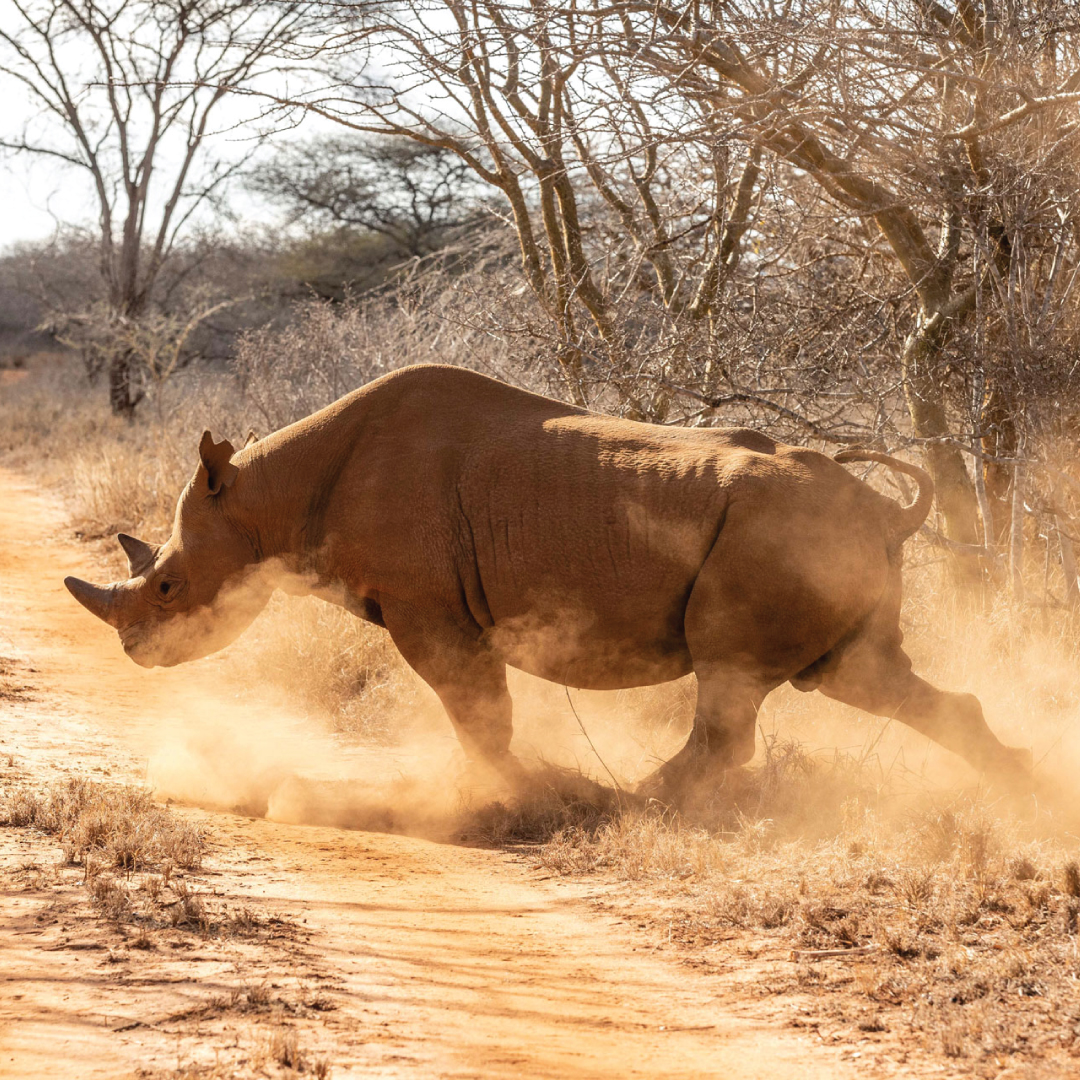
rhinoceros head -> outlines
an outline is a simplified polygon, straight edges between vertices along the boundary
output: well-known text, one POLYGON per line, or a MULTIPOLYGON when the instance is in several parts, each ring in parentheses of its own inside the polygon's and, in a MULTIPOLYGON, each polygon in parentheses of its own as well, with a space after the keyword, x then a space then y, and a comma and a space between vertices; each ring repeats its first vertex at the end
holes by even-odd
POLYGON ((129 560, 129 579, 105 586, 94 585, 73 577, 65 578, 65 586, 82 605, 117 630, 126 653, 141 666, 170 666, 205 656, 226 646, 244 630, 263 607, 273 589, 259 572, 255 547, 249 531, 239 527, 229 508, 228 490, 235 484, 240 470, 230 461, 235 450, 227 440, 217 444, 206 431, 200 445, 200 464, 178 501, 171 538, 159 548, 122 533, 117 537, 129 560))

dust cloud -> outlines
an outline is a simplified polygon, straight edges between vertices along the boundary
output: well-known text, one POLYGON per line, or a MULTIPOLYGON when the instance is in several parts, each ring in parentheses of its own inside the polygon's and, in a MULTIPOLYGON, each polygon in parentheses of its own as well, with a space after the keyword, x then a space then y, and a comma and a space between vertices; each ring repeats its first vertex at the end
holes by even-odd
POLYGON ((182 714, 160 711, 147 767, 147 781, 155 796, 162 800, 262 817, 285 823, 325 825, 436 836, 452 831, 462 804, 483 785, 469 773, 449 731, 441 735, 413 716, 402 740, 393 746, 357 745, 331 732, 319 718, 292 711, 261 687, 228 687, 225 679, 217 694, 211 686, 186 698, 182 714))
MULTIPOLYGON (((362 743, 328 730, 327 718, 297 713, 259 686, 230 687, 225 679, 215 692, 213 683, 186 695, 180 712, 158 702, 146 778, 155 796, 161 800, 267 818, 278 822, 404 833, 432 838, 447 838, 459 831, 472 812, 494 802, 512 800, 519 792, 491 770, 466 759, 435 695, 423 687, 399 713, 397 737, 387 744, 362 743)), ((612 774, 622 786, 651 770, 685 738, 684 723, 673 723, 666 748, 659 751, 648 742, 644 715, 627 716, 626 694, 572 691, 573 709, 564 689, 514 671, 509 678, 518 716, 512 749, 528 770, 541 772, 556 766, 612 784, 612 774), (587 729, 579 727, 574 710, 587 729)))
MULTIPOLYGON (((258 649, 246 636, 225 652, 166 674, 183 679, 182 695, 164 684, 146 708, 157 716, 147 779, 160 799, 268 817, 274 821, 398 832, 434 837, 452 836, 473 808, 515 795, 500 778, 467 762, 437 697, 395 657, 396 696, 383 737, 377 741, 334 732, 332 712, 297 708, 297 691, 317 675, 301 662, 288 672, 277 669, 260 679, 258 649), (233 663, 246 650, 246 665, 233 663)), ((976 612, 923 576, 905 609, 906 644, 916 670, 942 689, 970 691, 981 699, 991 728, 1005 743, 1032 749, 1041 789, 1023 812, 1072 814, 1072 777, 1080 763, 1080 681, 1071 630, 1063 617, 1037 619, 1004 603, 976 612)), ((514 753, 529 767, 556 766, 576 771, 604 784, 628 788, 677 752, 689 732, 696 697, 693 677, 634 691, 569 690, 510 668, 507 675, 515 713, 514 753)), ((895 795, 976 788, 983 782, 962 761, 902 725, 784 685, 767 697, 759 715, 757 767, 781 742, 797 741, 811 757, 826 762, 844 754, 873 786, 895 795)), ((294 599, 255 620, 263 644, 268 634, 287 638, 294 599)), ((307 590, 311 583, 294 581, 288 592, 307 590)))
MULTIPOLYGON (((325 675, 296 658, 283 670, 282 657, 309 648, 320 627, 294 625, 292 617, 306 604, 333 611, 318 600, 285 600, 258 614, 275 588, 290 597, 314 594, 341 608, 340 598, 275 563, 266 565, 221 590, 212 607, 170 617, 159 632, 155 648, 173 658, 240 637, 254 620, 254 630, 217 654, 146 676, 145 714, 154 720, 146 779, 157 797, 164 800, 270 818, 275 821, 445 836, 453 833, 472 809, 516 796, 502 777, 465 758, 449 720, 435 694, 408 669, 382 632, 377 648, 391 651, 398 695, 389 705, 382 740, 358 739, 334 731, 333 712, 298 708, 310 681, 325 675)), ((515 708, 514 752, 528 769, 562 768, 612 784, 627 785, 652 770, 677 749, 689 731, 694 693, 692 681, 635 691, 613 692, 570 690, 509 668, 508 681, 515 708)))

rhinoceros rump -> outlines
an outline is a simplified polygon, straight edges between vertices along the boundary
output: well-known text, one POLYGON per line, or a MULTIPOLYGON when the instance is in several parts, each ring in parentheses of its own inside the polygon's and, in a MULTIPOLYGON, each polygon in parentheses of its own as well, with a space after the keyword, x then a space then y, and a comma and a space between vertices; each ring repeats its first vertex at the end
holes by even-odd
POLYGON ((882 455, 850 451, 832 458, 746 430, 668 428, 598 416, 455 367, 419 366, 392 373, 240 451, 203 435, 198 469, 181 496, 171 537, 160 549, 122 535, 132 578, 104 588, 67 578, 74 598, 118 630, 127 654, 144 666, 179 663, 222 648, 250 623, 281 579, 264 571, 282 567, 291 583, 385 627, 406 660, 435 689, 467 751, 513 772, 507 664, 561 684, 600 690, 654 684, 696 672, 698 696, 693 730, 685 747, 652 778, 651 787, 675 791, 689 778, 745 763, 753 755, 756 713, 766 694, 785 681, 910 725, 983 769, 1022 775, 1027 752, 1005 748, 989 730, 976 697, 939 691, 912 673, 900 630, 900 545, 924 520, 932 499, 932 483, 921 469, 882 455), (920 494, 904 508, 851 475, 837 462, 873 459, 917 478, 920 494))

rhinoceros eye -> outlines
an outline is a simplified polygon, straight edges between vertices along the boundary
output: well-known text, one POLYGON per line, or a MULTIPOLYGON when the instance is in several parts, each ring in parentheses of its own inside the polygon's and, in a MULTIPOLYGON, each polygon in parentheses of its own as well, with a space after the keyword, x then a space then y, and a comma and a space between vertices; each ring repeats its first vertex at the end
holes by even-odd
POLYGON ((183 582, 174 578, 165 577, 161 577, 153 584, 153 588, 158 600, 166 604, 170 603, 180 596, 183 591, 183 582))

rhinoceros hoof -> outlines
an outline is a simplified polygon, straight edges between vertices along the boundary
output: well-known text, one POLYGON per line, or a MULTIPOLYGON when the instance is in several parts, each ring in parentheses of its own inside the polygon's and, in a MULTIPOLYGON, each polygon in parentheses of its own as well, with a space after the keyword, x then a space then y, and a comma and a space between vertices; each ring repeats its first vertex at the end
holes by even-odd
POLYGON ((993 761, 989 763, 986 769, 987 776, 995 785, 1005 789, 1014 794, 1028 794, 1034 791, 1036 786, 1033 771, 1033 758, 1030 750, 1018 748, 1003 748, 993 761))
POLYGON ((680 767, 669 762, 644 778, 632 787, 631 794, 637 799, 658 803, 677 809, 696 798, 704 785, 713 786, 712 781, 705 769, 686 765, 680 767))
POLYGON ((674 793, 671 785, 664 775, 662 770, 656 770, 632 786, 630 791, 635 797, 649 801, 656 801, 670 804, 674 793))
POLYGON ((481 784, 491 783, 504 785, 514 790, 522 788, 530 782, 530 773, 516 756, 507 752, 496 756, 479 756, 469 759, 466 774, 473 782, 481 784))

